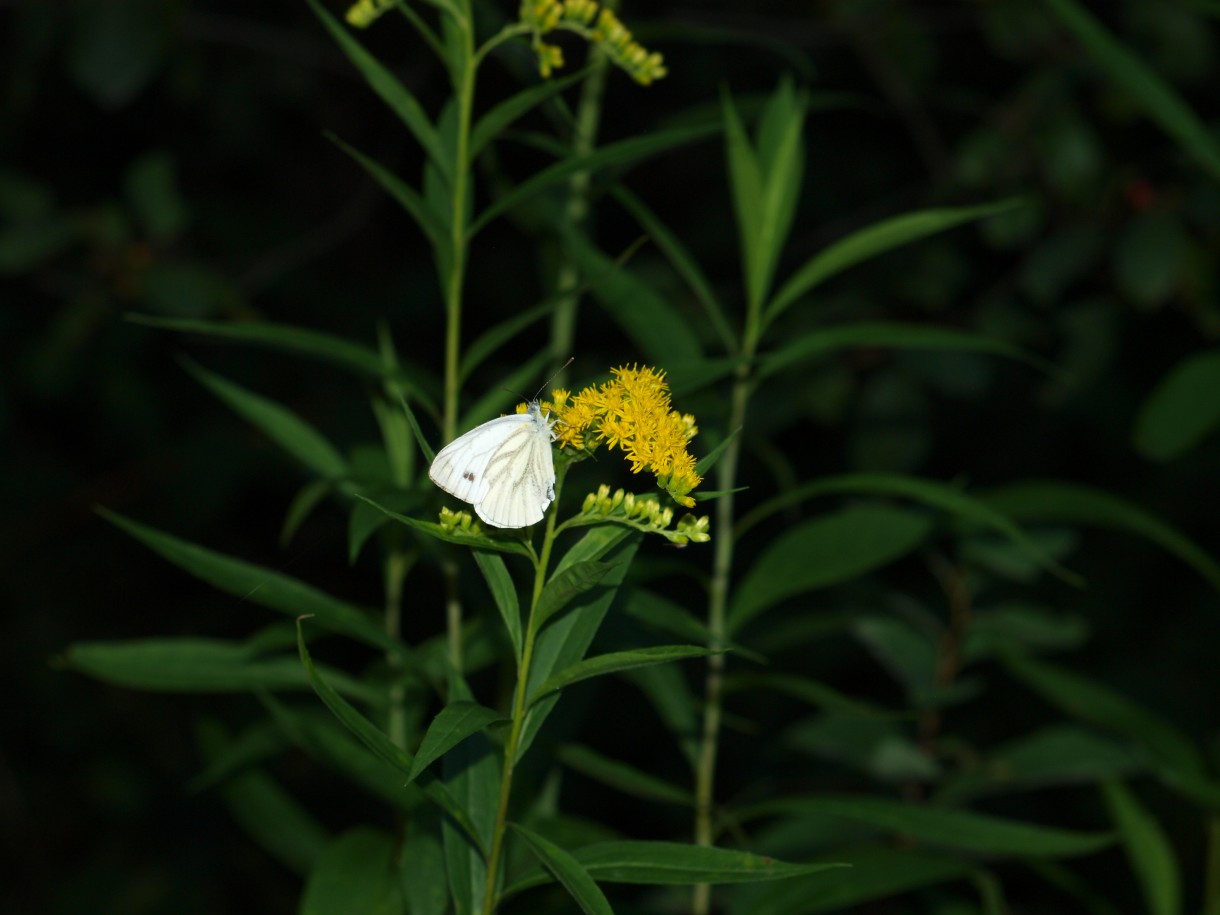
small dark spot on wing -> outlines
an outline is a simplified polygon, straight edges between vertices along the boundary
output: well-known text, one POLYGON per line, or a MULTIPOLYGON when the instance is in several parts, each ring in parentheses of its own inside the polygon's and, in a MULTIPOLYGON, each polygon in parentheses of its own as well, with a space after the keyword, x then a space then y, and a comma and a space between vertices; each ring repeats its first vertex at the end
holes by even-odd
POLYGON ((468 470, 462 474, 463 478, 473 483, 476 479, 474 473, 468 470))

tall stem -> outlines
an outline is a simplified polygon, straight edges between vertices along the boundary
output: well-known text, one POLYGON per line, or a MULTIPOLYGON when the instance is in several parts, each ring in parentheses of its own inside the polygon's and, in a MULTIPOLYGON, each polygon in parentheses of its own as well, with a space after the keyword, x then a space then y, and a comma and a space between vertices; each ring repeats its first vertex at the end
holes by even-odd
POLYGON ((561 470, 556 478, 554 502, 548 515, 542 548, 535 570, 535 578, 514 695, 510 731, 505 745, 502 777, 494 831, 487 866, 483 910, 483 915, 491 915, 495 909, 498 872, 503 853, 503 844, 517 756, 527 711, 526 704, 529 676, 538 630, 537 616, 535 612, 545 584, 555 535, 556 517, 563 474, 561 470))
MULTIPOLYGON (((465 19, 458 26, 462 47, 458 65, 454 66, 454 85, 457 102, 457 132, 452 170, 451 224, 449 273, 445 285, 446 329, 444 374, 443 441, 452 441, 457 432, 457 419, 460 395, 460 352, 462 307, 468 239, 466 222, 469 188, 469 150, 476 70, 473 27, 468 4, 465 19)), ((447 633, 450 661, 456 671, 462 671, 462 610, 457 587, 457 563, 450 561, 443 564, 447 592, 446 607, 447 633)))
MULTIPOLYGON (((717 489, 725 493, 717 503, 713 568, 709 594, 708 623, 711 649, 722 649, 726 640, 726 612, 731 584, 731 573, 734 551, 734 497, 742 438, 740 431, 745 425, 752 386, 751 365, 762 331, 761 319, 762 301, 749 302, 740 353, 741 361, 734 375, 727 432, 735 435, 718 464, 717 489)), ((695 770, 695 794, 696 800, 695 843, 704 846, 713 846, 715 837, 713 816, 716 766, 722 717, 723 680, 726 661, 723 652, 708 657, 705 685, 703 728, 695 770)), ((697 884, 693 890, 692 915, 708 915, 711 905, 711 888, 709 884, 697 884)))
MULTIPOLYGON (((411 563, 407 553, 398 544, 390 546, 384 564, 385 614, 385 626, 388 635, 395 639, 401 636, 401 622, 403 583, 411 563)), ((403 662, 400 655, 390 652, 386 655, 390 674, 390 685, 388 691, 389 706, 387 720, 388 737, 396 746, 405 749, 407 744, 405 704, 405 685, 400 676, 403 662)))

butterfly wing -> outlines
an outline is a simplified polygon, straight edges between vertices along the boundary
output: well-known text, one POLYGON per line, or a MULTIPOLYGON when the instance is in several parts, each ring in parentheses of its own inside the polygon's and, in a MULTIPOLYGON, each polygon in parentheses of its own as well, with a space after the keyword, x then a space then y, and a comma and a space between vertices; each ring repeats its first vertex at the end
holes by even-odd
POLYGON ((532 424, 514 432, 505 442, 489 464, 485 474, 489 487, 486 497, 475 504, 475 512, 483 521, 496 527, 515 528, 528 526, 541 521, 554 496, 555 477, 549 429, 543 420, 540 425, 532 424))
POLYGON ((487 472, 488 466, 504 444, 516 433, 523 433, 528 425, 533 426, 529 414, 513 414, 488 421, 457 438, 438 453, 430 466, 429 477, 436 485, 458 498, 476 505, 487 497, 490 487, 487 472))

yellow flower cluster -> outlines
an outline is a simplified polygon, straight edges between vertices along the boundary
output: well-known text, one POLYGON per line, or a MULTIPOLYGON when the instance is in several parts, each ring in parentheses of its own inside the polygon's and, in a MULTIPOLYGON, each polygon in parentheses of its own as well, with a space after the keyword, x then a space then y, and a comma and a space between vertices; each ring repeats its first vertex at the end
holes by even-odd
POLYGON ((542 42, 542 36, 558 29, 574 32, 603 49, 611 61, 624 70, 641 85, 647 85, 667 74, 661 54, 654 52, 650 53, 638 43, 612 10, 600 7, 595 0, 522 0, 519 16, 520 22, 533 33, 533 46, 538 57, 540 73, 545 78, 564 64, 560 47, 542 42))
POLYGON ((554 415, 556 436, 561 445, 578 449, 584 448, 587 441, 623 450, 634 474, 646 469, 656 476, 659 484, 677 503, 690 507, 695 504, 690 492, 702 481, 695 469, 697 463, 686 447, 698 430, 693 416, 672 410, 670 394, 664 372, 648 367, 622 367, 612 369, 613 379, 601 385, 589 386, 574 395, 565 390, 554 390, 552 400, 542 406, 554 415))
POLYGON ((654 496, 637 496, 618 488, 612 494, 608 485, 601 485, 597 492, 587 495, 581 509, 585 523, 606 520, 628 525, 644 532, 658 534, 665 537, 674 545, 683 546, 691 542, 705 542, 710 540, 709 528, 710 522, 707 516, 696 517, 688 514, 681 518, 675 529, 669 529, 674 515, 672 508, 661 508, 654 496))

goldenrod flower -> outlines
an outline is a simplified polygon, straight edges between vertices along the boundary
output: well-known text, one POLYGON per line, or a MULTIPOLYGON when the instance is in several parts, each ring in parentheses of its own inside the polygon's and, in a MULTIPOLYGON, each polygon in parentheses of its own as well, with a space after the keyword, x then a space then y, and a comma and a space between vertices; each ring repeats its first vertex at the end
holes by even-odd
POLYGON ((647 470, 655 475, 660 486, 679 504, 692 508, 695 503, 689 493, 702 481, 695 469, 697 463, 686 447, 698 430, 693 416, 681 414, 671 408, 671 398, 664 372, 650 367, 625 366, 612 369, 613 379, 601 385, 589 386, 574 395, 563 389, 554 390, 550 401, 542 405, 556 420, 554 430, 561 446, 579 450, 600 444, 623 451, 634 474, 647 470))
POLYGON ((401 0, 358 0, 346 11, 345 18, 348 23, 357 28, 366 28, 384 13, 398 5, 401 0))
POLYGON ((612 62, 624 70, 641 85, 647 85, 667 74, 660 53, 650 53, 635 41, 631 33, 610 9, 601 7, 593 0, 522 0, 518 21, 532 33, 533 46, 538 57, 540 73, 545 78, 562 65, 562 57, 555 46, 541 41, 543 36, 555 30, 574 32, 602 49, 612 62))

